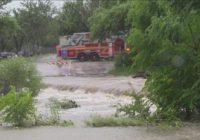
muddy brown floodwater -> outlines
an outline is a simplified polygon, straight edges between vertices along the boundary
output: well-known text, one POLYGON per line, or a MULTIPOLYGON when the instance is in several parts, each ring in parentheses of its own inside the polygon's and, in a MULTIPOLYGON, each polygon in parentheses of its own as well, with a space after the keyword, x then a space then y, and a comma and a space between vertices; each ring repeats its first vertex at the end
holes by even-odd
POLYGON ((131 99, 130 97, 121 95, 122 96, 115 96, 112 94, 105 93, 100 91, 96 92, 89 92, 82 89, 77 90, 73 91, 69 91, 63 90, 65 91, 58 90, 54 88, 49 88, 42 90, 38 97, 36 97, 37 102, 36 105, 37 109, 40 113, 41 114, 45 114, 43 115, 49 114, 49 108, 47 108, 47 104, 49 103, 49 99, 52 98, 59 100, 65 99, 69 99, 77 102, 77 104, 81 106, 77 108, 68 109, 64 109, 60 110, 59 114, 62 120, 72 120, 75 124, 75 126, 84 126, 84 121, 90 118, 90 116, 98 114, 103 116, 107 116, 114 115, 116 111, 116 105, 121 104, 127 104, 131 103, 131 99))
POLYGON ((110 61, 92 62, 72 62, 71 65, 67 64, 63 65, 63 67, 59 68, 55 65, 56 59, 55 55, 40 56, 36 61, 37 68, 43 78, 43 81, 47 88, 41 90, 40 94, 36 98, 36 105, 38 112, 48 115, 49 111, 46 105, 49 101, 49 98, 55 98, 59 100, 65 99, 70 99, 76 101, 81 107, 67 110, 61 110, 59 112, 61 119, 71 119, 76 124, 72 127, 65 128, 63 127, 39 127, 19 129, 15 128, 12 129, 0 127, 0 140, 200 140, 200 126, 188 126, 178 129, 171 129, 169 130, 151 127, 114 127, 92 128, 87 127, 84 125, 84 121, 94 114, 99 114, 103 116, 111 115, 115 113, 117 104, 127 104, 131 102, 131 98, 124 95, 124 92, 133 92, 131 91, 140 92, 146 80, 142 78, 122 77, 116 77, 107 73, 112 69, 113 69, 114 63, 110 61))

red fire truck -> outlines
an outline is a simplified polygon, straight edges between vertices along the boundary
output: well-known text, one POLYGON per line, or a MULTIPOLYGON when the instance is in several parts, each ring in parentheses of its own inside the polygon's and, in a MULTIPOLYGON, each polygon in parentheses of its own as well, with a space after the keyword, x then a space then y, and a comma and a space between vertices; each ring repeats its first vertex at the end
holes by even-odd
POLYGON ((92 41, 90 37, 90 33, 88 32, 84 32, 86 33, 75 33, 71 36, 65 36, 60 38, 60 44, 56 47, 57 51, 57 56, 62 58, 65 59, 77 59, 80 61, 89 61, 87 60, 93 61, 97 61, 101 59, 102 58, 112 58, 117 54, 122 53, 124 50, 124 42, 122 38, 118 36, 119 37, 113 37, 109 39, 106 39, 104 42, 92 41))

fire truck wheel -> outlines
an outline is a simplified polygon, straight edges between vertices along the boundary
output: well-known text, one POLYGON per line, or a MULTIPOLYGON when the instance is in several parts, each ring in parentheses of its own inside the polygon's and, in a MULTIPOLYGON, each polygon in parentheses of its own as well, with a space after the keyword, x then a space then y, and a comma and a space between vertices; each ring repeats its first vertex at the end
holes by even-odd
POLYGON ((99 61, 100 59, 99 55, 96 53, 91 53, 89 59, 92 61, 99 61))
POLYGON ((87 54, 83 53, 80 53, 78 56, 78 60, 81 62, 87 61, 88 59, 88 58, 87 54))

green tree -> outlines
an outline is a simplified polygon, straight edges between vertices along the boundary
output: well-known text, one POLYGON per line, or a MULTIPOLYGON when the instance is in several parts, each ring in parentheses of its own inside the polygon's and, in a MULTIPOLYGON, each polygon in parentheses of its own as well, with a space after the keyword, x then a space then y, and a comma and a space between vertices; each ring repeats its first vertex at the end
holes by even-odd
POLYGON ((19 27, 17 21, 15 20, 16 19, 6 14, 2 14, 4 15, 0 15, 0 27, 1 25, 0 30, 0 50, 3 51, 8 50, 12 48, 12 38, 14 34, 15 34, 19 27))
MULTIPOLYGON (((149 0, 145 1, 127 1, 128 6, 129 4, 128 12, 122 12, 125 19, 125 25, 127 25, 127 42, 133 46, 132 51, 134 55, 132 55, 134 61, 133 66, 136 71, 147 71, 151 73, 145 85, 145 90, 146 88, 148 98, 158 107, 157 117, 164 119, 169 118, 170 114, 182 119, 189 119, 194 115, 200 113, 200 101, 199 90, 200 84, 199 80, 200 64, 200 57, 199 53, 200 49, 200 22, 199 18, 200 14, 199 8, 200 2, 197 0, 193 0, 189 1, 185 0, 181 1, 171 0, 164 1, 160 0, 154 1, 149 0)), ((95 36, 102 31, 112 32, 118 29, 115 23, 119 21, 118 20, 113 13, 111 24, 107 24, 109 22, 103 22, 113 9, 123 5, 119 5, 115 5, 108 9, 96 11, 97 12, 91 19, 91 29, 95 36), (111 27, 106 28, 109 25, 111 27)), ((117 9, 113 11, 117 14, 117 9)))
POLYGON ((26 34, 22 26, 23 26, 22 20, 20 20, 20 16, 19 13, 17 13, 14 9, 13 13, 14 11, 14 16, 18 24, 18 27, 20 28, 18 28, 13 36, 13 43, 15 47, 17 54, 20 50, 21 51, 23 45, 25 44, 26 34))
POLYGON ((60 34, 62 35, 71 34, 75 32, 85 32, 89 31, 88 23, 87 21, 89 14, 83 2, 84 1, 79 1, 75 2, 65 2, 64 6, 63 6, 62 10, 59 14, 58 16, 58 20, 60 24, 60 34))
POLYGON ((25 41, 26 46, 30 46, 34 49, 37 50, 39 47, 44 46, 47 41, 50 29, 50 24, 52 24, 53 20, 53 15, 55 11, 50 0, 41 0, 33 1, 27 0, 20 3, 22 4, 22 8, 15 11, 15 16, 17 19, 19 23, 21 28, 18 31, 15 37, 15 44, 17 49, 23 45, 19 42, 25 41))
POLYGON ((44 40, 43 46, 46 47, 51 47, 59 43, 59 23, 57 17, 53 17, 49 23, 48 24, 48 31, 46 36, 44 40))
MULTIPOLYGON (((96 14, 95 10, 100 9, 103 8, 108 8, 114 6, 112 5, 120 4, 128 0, 79 0, 70 2, 69 1, 65 2, 65 3, 61 11, 59 12, 58 17, 60 29, 60 34, 62 35, 71 34, 77 32, 88 32, 90 28, 89 22, 88 21, 89 17, 96 14)), ((119 10, 121 9, 117 9, 115 10, 119 10)), ((102 11, 103 13, 103 9, 102 9, 102 11)), ((95 23, 97 23, 96 21, 95 23)))
POLYGON ((120 31, 124 31, 124 33, 127 29, 127 27, 126 20, 129 8, 129 3, 122 3, 124 4, 119 4, 115 5, 111 8, 107 9, 103 8, 98 8, 94 13, 94 15, 89 18, 90 25, 90 29, 94 38, 97 38, 104 39, 109 36, 114 34, 115 35, 120 31))
POLYGON ((12 37, 13 35, 16 31, 18 27, 18 25, 16 21, 13 17, 9 16, 9 14, 8 13, 4 11, 3 6, 12 1, 10 0, 1 0, 0 3, 0 50, 3 51, 6 49, 7 49, 12 46, 11 43, 12 37))
POLYGON ((173 1, 149 1, 141 5, 136 7, 140 9, 132 13, 133 23, 133 27, 128 40, 134 44, 133 51, 137 52, 135 57, 134 55, 134 66, 140 71, 150 70, 151 75, 146 84, 146 88, 148 92, 148 95, 152 102, 158 106, 160 113, 165 115, 160 115, 164 118, 166 117, 164 112, 171 110, 176 117, 184 119, 190 119, 192 115, 199 111, 200 104, 199 103, 200 96, 198 95, 199 91, 197 87, 199 79, 198 71, 199 67, 199 31, 200 28, 199 23, 199 13, 195 3, 195 6, 187 7, 195 1, 186 2, 183 4, 177 5, 177 3, 173 1), (144 19, 145 15, 148 20, 145 20, 147 24, 141 23, 139 19, 144 19), (149 10, 153 9, 153 12, 147 11, 149 10), (154 8, 150 7, 154 5, 154 8), (156 2, 156 4, 152 3, 156 2))

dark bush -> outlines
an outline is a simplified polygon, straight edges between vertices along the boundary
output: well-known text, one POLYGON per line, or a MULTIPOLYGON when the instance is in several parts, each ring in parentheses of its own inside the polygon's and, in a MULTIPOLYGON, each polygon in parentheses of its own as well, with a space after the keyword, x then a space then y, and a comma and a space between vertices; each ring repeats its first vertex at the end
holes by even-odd
POLYGON ((121 67, 128 67, 132 65, 133 64, 132 57, 131 55, 126 53, 124 53, 117 55, 115 58, 115 66, 116 68, 121 67))

